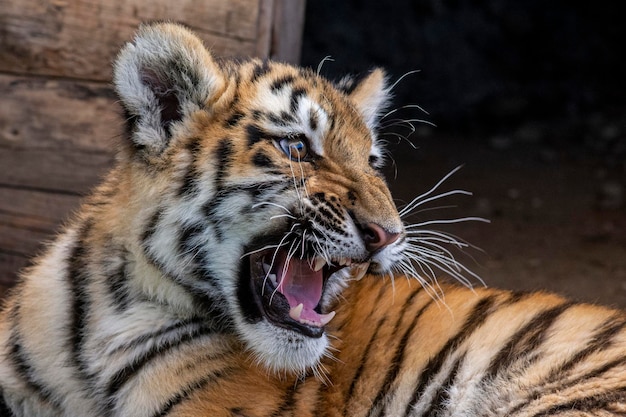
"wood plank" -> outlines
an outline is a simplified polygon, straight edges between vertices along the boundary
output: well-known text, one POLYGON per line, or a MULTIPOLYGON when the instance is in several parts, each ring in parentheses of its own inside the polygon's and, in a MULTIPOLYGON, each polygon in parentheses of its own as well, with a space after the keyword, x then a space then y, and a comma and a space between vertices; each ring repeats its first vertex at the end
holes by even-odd
POLYGON ((300 63, 300 58, 302 35, 304 25, 305 7, 306 3, 305 0, 275 0, 272 33, 272 40, 269 53, 271 58, 275 60, 296 64, 300 63))
POLYGON ((270 52, 272 40, 272 31, 274 15, 275 0, 259 0, 259 13, 257 29, 257 39, 255 55, 259 57, 270 57, 270 52))
POLYGON ((76 78, 105 81, 111 79, 111 63, 124 42, 129 41, 139 24, 146 21, 165 20, 182 22, 194 29, 215 53, 222 56, 246 56, 255 54, 258 34, 259 0, 180 0, 176 1, 156 0, 147 3, 142 0, 55 0, 51 1, 31 0, 0 0, 0 71, 76 78))
POLYGON ((103 176, 113 165, 113 155, 101 153, 91 153, 59 149, 60 150, 34 149, 0 149, 0 184, 7 185, 13 187, 72 193, 76 195, 84 195, 96 184, 100 182, 103 176))
POLYGON ((82 194, 88 191, 112 165, 116 138, 122 133, 121 111, 110 88, 102 83, 49 80, 36 77, 18 77, 7 75, 0 75, 0 128, 0 184, 14 187, 27 187, 37 189, 63 191, 76 194, 82 194))
POLYGON ((67 218, 68 214, 79 207, 81 199, 77 196, 15 188, 9 188, 0 186, 0 213, 7 215, 19 216, 31 218, 39 222, 38 227, 48 230, 54 230, 57 226, 60 220, 67 218))
POLYGON ((59 227, 58 224, 51 226, 45 222, 41 222, 36 219, 24 216, 14 216, 4 213, 0 213, 0 252, 9 253, 23 256, 29 258, 35 254, 42 246, 44 242, 50 241, 55 235, 59 227))
POLYGON ((111 153, 115 143, 114 138, 119 137, 123 130, 122 108, 116 103, 116 97, 112 89, 108 84, 91 82, 63 80, 54 80, 37 77, 4 75, 0 74, 0 148, 0 152, 4 152, 3 148, 66 149, 107 152, 111 153))

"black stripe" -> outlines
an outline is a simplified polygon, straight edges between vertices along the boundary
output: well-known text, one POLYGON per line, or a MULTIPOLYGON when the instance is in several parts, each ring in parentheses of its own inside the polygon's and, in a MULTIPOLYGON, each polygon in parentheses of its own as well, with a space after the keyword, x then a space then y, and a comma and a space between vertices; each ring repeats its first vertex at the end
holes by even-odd
POLYGON ((206 319, 203 317, 194 317, 189 319, 181 320, 175 322, 152 332, 142 334, 118 346, 110 352, 114 354, 122 351, 126 351, 134 348, 151 340, 161 337, 165 337, 168 333, 185 328, 189 326, 201 326, 206 319))
POLYGON ((264 131, 256 125, 250 124, 246 126, 247 139, 248 145, 250 148, 259 142, 267 138, 271 137, 271 135, 264 131))
POLYGON ((383 317, 377 324, 375 329, 366 346, 362 356, 358 367, 351 381, 351 383, 344 400, 344 409, 343 416, 347 415, 347 409, 349 402, 353 397, 357 382, 361 377, 370 354, 370 351, 374 343, 374 342, 378 340, 378 334, 381 328, 386 321, 386 317, 383 317))
POLYGON ((15 416, 6 403, 4 393, 1 387, 0 390, 0 416, 5 417, 13 417, 15 416))
MULTIPOLYGON (((434 300, 430 299, 413 317, 412 321, 405 331, 397 345, 390 367, 385 376, 385 378, 372 404, 375 406, 379 404, 385 399, 389 392, 393 383, 396 379, 402 366, 408 341, 414 329, 424 312, 433 304, 434 300)), ((406 313, 409 309, 410 304, 412 304, 414 297, 423 289, 419 285, 406 300, 399 316, 396 321, 393 334, 397 334, 400 326, 406 313)))
POLYGON ((91 278, 89 273, 88 266, 87 238, 92 228, 92 221, 87 221, 78 232, 77 240, 68 260, 68 276, 67 278, 72 298, 69 322, 70 322, 68 338, 69 350, 71 353, 74 364, 79 374, 85 381, 89 381, 90 377, 87 372, 88 366, 84 361, 82 355, 87 332, 87 319, 91 312, 91 302, 87 288, 91 278))
POLYGON ((124 260, 114 273, 110 275, 106 282, 109 288, 112 303, 117 313, 122 313, 126 311, 132 300, 128 288, 129 277, 127 269, 129 264, 124 260))
MULTIPOLYGON (((181 335, 176 334, 174 339, 166 339, 154 344, 151 348, 136 357, 124 367, 119 370, 112 376, 107 385, 107 396, 112 397, 132 378, 136 375, 152 360, 162 356, 169 350, 175 349, 184 344, 213 333, 214 329, 210 326, 203 326, 196 328, 188 329, 188 332, 181 335)), ((188 327, 190 323, 185 323, 182 327, 188 327)), ((155 337, 159 337, 158 333, 155 337)), ((171 331, 179 329, 172 329, 171 331)))
MULTIPOLYGON (((370 72, 361 72, 357 73, 353 73, 349 74, 349 81, 344 82, 340 87, 338 81, 333 83, 339 90, 343 92, 347 95, 350 95, 363 80, 367 78, 370 74, 370 72)), ((342 80, 345 80, 347 76, 343 76, 342 80)))
POLYGON ((196 168, 196 159, 201 147, 201 141, 197 138, 192 138, 186 147, 187 152, 191 155, 191 160, 186 168, 185 174, 183 177, 182 183, 178 191, 178 197, 187 197, 196 195, 198 191, 197 183, 198 175, 196 168))
POLYGON ((262 150, 258 150, 254 155, 252 158, 252 161, 255 166, 262 168, 276 168, 276 166, 269 156, 262 150))
POLYGON ((419 381, 414 393, 405 410, 405 415, 410 415, 411 411, 421 398, 427 386, 431 383, 433 378, 440 370, 448 356, 483 323, 490 313, 495 302, 495 296, 487 296, 479 301, 474 307, 459 332, 447 341, 440 351, 432 358, 431 358, 420 376, 419 381))
MULTIPOLYGON (((590 413, 594 411, 606 411, 612 403, 618 403, 622 404, 626 403, 626 387, 620 387, 607 392, 603 392, 593 395, 583 397, 569 398, 563 403, 551 406, 547 409, 536 414, 532 417, 544 417, 557 415, 562 412, 570 415, 575 411, 590 413)), ((622 413, 615 413, 615 415, 625 415, 622 413)))
POLYGON ((271 66, 268 61, 264 61, 260 63, 255 63, 250 81, 252 83, 256 82, 257 80, 271 70, 271 66))
MULTIPOLYGON (((248 193, 256 202, 263 201, 271 201, 272 197, 285 191, 291 189, 292 185, 290 181, 280 180, 264 181, 264 182, 241 185, 224 186, 219 192, 214 195, 206 202, 202 205, 202 211, 208 221, 214 222, 218 220, 222 223, 223 217, 218 217, 218 208, 228 199, 234 195, 242 193, 248 193)), ((231 210, 228 215, 231 217, 237 215, 236 211, 231 210)), ((245 209, 249 207, 240 207, 240 209, 245 209)))
POLYGON ((508 369, 512 363, 520 360, 524 360, 535 351, 535 350, 542 342, 546 332, 550 327, 573 303, 565 303, 536 314, 527 324, 510 337, 508 341, 504 346, 493 358, 483 378, 483 382, 492 379, 499 371, 508 369))
POLYGON ((232 163, 231 157, 232 158, 234 151, 232 142, 227 138, 223 138, 219 143, 215 152, 216 157, 217 161, 217 169, 214 180, 215 184, 215 188, 219 191, 223 187, 223 183, 228 173, 228 171, 232 163))
POLYGON ((264 317, 260 306, 254 293, 253 284, 250 278, 250 257, 246 256, 241 260, 236 294, 244 320, 248 323, 255 324, 261 321, 264 317))
POLYGON ((547 380, 553 382, 564 378, 568 371, 569 371, 577 365, 583 363, 588 356, 596 352, 606 349, 611 346, 613 337, 626 327, 626 320, 621 316, 617 318, 614 317, 608 320, 601 326, 600 330, 590 341, 585 348, 575 354, 566 362, 558 368, 554 369, 548 377, 547 380))
POLYGON ((457 358, 451 368, 450 372, 446 378, 438 388, 427 410, 423 415, 428 416, 437 416, 446 406, 450 397, 450 390, 458 374, 459 369, 464 361, 466 355, 465 353, 459 358, 457 358))
POLYGON ((142 248, 147 256, 149 252, 149 246, 147 241, 150 240, 158 228, 158 226, 165 210, 163 207, 158 207, 151 216, 144 228, 144 231, 141 236, 142 248))
POLYGON ((278 115, 270 112, 266 114, 266 118, 275 125, 280 126, 287 126, 291 123, 296 123, 296 118, 292 115, 288 113, 283 111, 278 115))
POLYGON ((309 126, 312 131, 316 131, 319 124, 317 113, 317 112, 312 109, 311 109, 309 113, 309 126))
POLYGON ((575 385, 576 384, 587 379, 596 378, 609 371, 617 366, 620 366, 626 364, 626 354, 623 355, 608 362, 589 372, 582 377, 578 381, 573 381, 571 385, 575 385))
POLYGON ((297 111, 299 104, 300 98, 306 94, 306 90, 303 88, 294 88, 291 93, 290 104, 290 110, 292 114, 297 112, 297 111))
POLYGON ((319 192, 314 194, 310 198, 311 202, 315 205, 315 208, 320 207, 320 209, 329 210, 333 215, 329 214, 326 210, 327 217, 332 217, 342 221, 344 217, 345 212, 339 203, 337 203, 337 199, 334 195, 330 197, 330 203, 326 198, 326 194, 323 192, 319 192))
POLYGON ((576 385, 580 384, 580 383, 593 378, 597 378, 603 375, 603 374, 616 367, 626 365, 626 355, 623 355, 612 360, 607 362, 585 374, 579 378, 562 385, 558 387, 553 390, 555 392, 576 385))
POLYGON ((183 255, 195 259, 198 251, 198 245, 196 241, 197 237, 205 233, 207 227, 207 223, 196 222, 198 223, 186 224, 180 227, 178 239, 178 249, 179 255, 183 255))
POLYGON ((284 394, 282 401, 278 408, 271 413, 270 416, 279 416, 290 415, 287 413, 292 412, 292 415, 296 415, 294 412, 295 404, 296 406, 295 396, 299 387, 304 384, 295 384, 295 383, 290 386, 284 394))
POLYGON ((272 82, 270 86, 271 91, 274 93, 281 89, 287 85, 292 83, 295 79, 294 75, 288 74, 290 75, 285 75, 280 77, 272 82))
POLYGON ((368 162, 370 166, 377 166, 381 158, 375 155, 370 155, 368 159, 368 162))
POLYGON ((162 407, 152 416, 155 417, 164 417, 176 406, 180 404, 195 392, 202 389, 211 383, 228 376, 232 371, 231 369, 227 368, 204 377, 184 387, 177 393, 164 403, 162 407))
MULTIPOLYGON (((571 387, 581 384, 590 379, 599 377, 606 372, 617 366, 623 366, 626 362, 626 356, 623 355, 611 361, 605 362, 598 367, 588 372, 573 380, 567 380, 553 389, 547 390, 541 387, 538 387, 527 395, 526 399, 527 400, 508 411, 510 416, 526 407, 532 402, 544 395, 553 394, 571 387)), ((559 368, 551 373, 546 379, 544 383, 548 384, 559 380, 562 374, 559 368)), ((578 354, 564 364, 568 369, 577 364, 571 362, 578 354)), ((611 326, 605 331, 608 333, 611 326)), ((602 345, 597 347, 601 349, 602 345)), ((582 359, 584 359, 584 354, 582 359)))
POLYGON ((225 123, 225 127, 230 128, 236 127, 244 117, 244 114, 238 111, 236 111, 226 119, 225 123))
MULTIPOLYGON (((16 371, 23 381, 32 395, 37 395, 42 402, 60 411, 61 405, 54 399, 51 391, 39 382, 36 373, 36 368, 31 365, 28 353, 24 351, 20 337, 15 328, 8 341, 9 348, 9 352, 8 356, 12 362, 16 371)), ((2 398, 0 398, 0 403, 2 403, 2 398)), ((1 417, 5 414, 0 414, 1 417)))

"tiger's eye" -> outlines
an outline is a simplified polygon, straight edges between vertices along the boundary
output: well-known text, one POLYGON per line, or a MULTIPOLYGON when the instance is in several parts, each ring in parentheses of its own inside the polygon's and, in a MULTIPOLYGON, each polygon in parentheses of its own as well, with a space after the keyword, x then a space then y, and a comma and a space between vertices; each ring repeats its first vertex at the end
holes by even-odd
POLYGON ((308 146, 306 142, 303 138, 299 137, 295 137, 291 138, 285 138, 281 139, 279 143, 280 147, 285 154, 291 158, 289 159, 296 161, 300 161, 304 159, 308 156, 308 146))

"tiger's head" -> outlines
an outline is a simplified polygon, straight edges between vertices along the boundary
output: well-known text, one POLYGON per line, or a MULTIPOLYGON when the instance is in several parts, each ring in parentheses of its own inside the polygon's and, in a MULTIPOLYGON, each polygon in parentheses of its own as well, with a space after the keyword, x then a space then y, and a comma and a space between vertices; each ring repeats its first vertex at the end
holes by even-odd
POLYGON ((197 37, 181 26, 163 23, 142 27, 134 40, 123 48, 115 64, 114 83, 128 118, 129 132, 118 173, 128 179, 123 216, 138 243, 133 246, 142 277, 138 277, 152 297, 175 308, 218 318, 224 328, 235 333, 264 366, 276 370, 301 371, 316 365, 330 344, 323 328, 335 315, 329 308, 349 281, 362 277, 365 272, 384 274, 400 259, 407 234, 381 172, 382 156, 376 134, 377 120, 390 98, 384 71, 375 69, 361 79, 345 78, 334 84, 312 71, 278 63, 254 60, 239 62, 215 60, 197 37))

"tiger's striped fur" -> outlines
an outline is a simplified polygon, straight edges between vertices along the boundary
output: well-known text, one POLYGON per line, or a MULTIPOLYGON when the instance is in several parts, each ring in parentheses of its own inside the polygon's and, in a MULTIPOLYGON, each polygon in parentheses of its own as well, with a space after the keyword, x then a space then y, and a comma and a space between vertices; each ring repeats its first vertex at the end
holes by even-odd
POLYGON ((624 415, 626 411, 626 319, 623 312, 570 302, 548 294, 522 294, 444 286, 445 305, 414 281, 397 278, 400 270, 417 277, 417 267, 427 274, 432 264, 449 270, 443 235, 412 235, 402 222, 380 172, 382 151, 375 133, 379 117, 390 96, 383 71, 375 70, 359 81, 348 77, 333 85, 313 72, 271 62, 216 62, 194 35, 176 24, 145 25, 132 43, 125 46, 116 62, 115 83, 130 124, 117 166, 40 259, 27 272, 3 306, 0 318, 0 416, 422 416, 477 416, 624 415), (376 276, 394 272, 395 285, 376 276), (435 259, 426 264, 419 254, 435 259))

